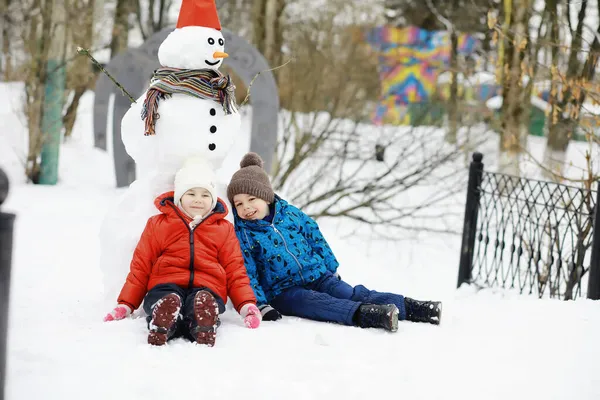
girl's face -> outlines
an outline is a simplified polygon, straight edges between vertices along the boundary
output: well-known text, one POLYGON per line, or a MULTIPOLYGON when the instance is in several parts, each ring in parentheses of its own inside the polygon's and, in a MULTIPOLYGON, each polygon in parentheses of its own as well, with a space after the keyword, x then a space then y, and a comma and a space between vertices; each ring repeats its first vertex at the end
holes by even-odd
POLYGON ((212 203, 212 197, 209 191, 203 188, 192 188, 185 192, 181 198, 181 205, 184 211, 193 218, 197 216, 205 216, 211 211, 210 207, 212 203))
POLYGON ((245 220, 261 220, 270 214, 269 203, 264 200, 252 195, 246 194, 236 194, 233 199, 234 206, 239 217, 245 220))

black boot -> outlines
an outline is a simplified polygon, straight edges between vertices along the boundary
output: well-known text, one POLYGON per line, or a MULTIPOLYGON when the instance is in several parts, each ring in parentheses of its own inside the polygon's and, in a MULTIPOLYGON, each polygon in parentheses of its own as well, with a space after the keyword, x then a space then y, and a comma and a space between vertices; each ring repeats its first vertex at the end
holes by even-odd
POLYGON ((398 319, 399 309, 393 304, 382 305, 368 304, 363 304, 356 311, 354 318, 356 325, 362 328, 382 328, 392 332, 396 332, 398 328, 398 319))
POLYGON ((437 325, 439 325, 441 320, 442 306, 442 302, 428 301, 420 301, 405 297, 405 304, 407 319, 408 321, 419 322, 425 322, 437 325))

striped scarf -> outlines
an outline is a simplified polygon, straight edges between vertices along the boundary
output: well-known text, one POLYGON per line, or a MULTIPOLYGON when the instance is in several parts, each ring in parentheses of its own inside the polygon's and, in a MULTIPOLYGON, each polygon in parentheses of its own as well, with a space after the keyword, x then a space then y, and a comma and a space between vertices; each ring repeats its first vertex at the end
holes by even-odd
POLYGON ((198 69, 194 70, 170 68, 166 67, 155 70, 142 107, 141 117, 145 122, 145 136, 155 135, 155 121, 159 118, 158 105, 159 100, 171 97, 175 93, 186 94, 198 98, 214 100, 219 102, 223 107, 225 114, 231 114, 237 110, 234 93, 235 86, 228 75, 224 75, 218 71, 210 69, 198 69))

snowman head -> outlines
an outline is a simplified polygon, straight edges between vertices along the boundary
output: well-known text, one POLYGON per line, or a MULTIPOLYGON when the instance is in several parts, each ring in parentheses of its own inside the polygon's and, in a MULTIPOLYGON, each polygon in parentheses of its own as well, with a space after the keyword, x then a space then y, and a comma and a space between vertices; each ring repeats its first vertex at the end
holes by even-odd
POLYGON ((165 67, 185 69, 218 69, 228 55, 224 51, 224 40, 214 0, 183 0, 177 24, 176 29, 168 35, 159 48, 158 55, 160 64, 165 67))
POLYGON ((190 27, 178 28, 171 32, 159 47, 158 56, 159 61, 162 66, 183 69, 210 69, 217 70, 228 55, 224 51, 224 39, 222 33, 218 30, 211 28, 196 26, 188 26, 190 27))

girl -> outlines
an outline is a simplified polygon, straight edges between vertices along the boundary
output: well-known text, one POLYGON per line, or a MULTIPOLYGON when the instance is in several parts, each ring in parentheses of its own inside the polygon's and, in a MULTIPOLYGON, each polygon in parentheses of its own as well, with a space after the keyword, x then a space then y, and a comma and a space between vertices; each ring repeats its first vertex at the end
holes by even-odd
POLYGON ((225 311, 224 303, 229 295, 235 308, 244 319, 245 325, 250 328, 258 328, 262 317, 256 305, 256 300, 243 264, 243 259, 232 224, 224 219, 228 211, 224 202, 216 197, 213 172, 200 159, 191 159, 175 176, 175 191, 162 194, 155 201, 155 205, 162 213, 149 219, 135 250, 127 278, 118 298, 118 306, 103 319, 107 321, 120 320, 130 315, 143 301, 149 327, 148 342, 153 345, 163 345, 172 337, 184 336, 200 344, 214 345, 219 324, 219 314, 225 311))

